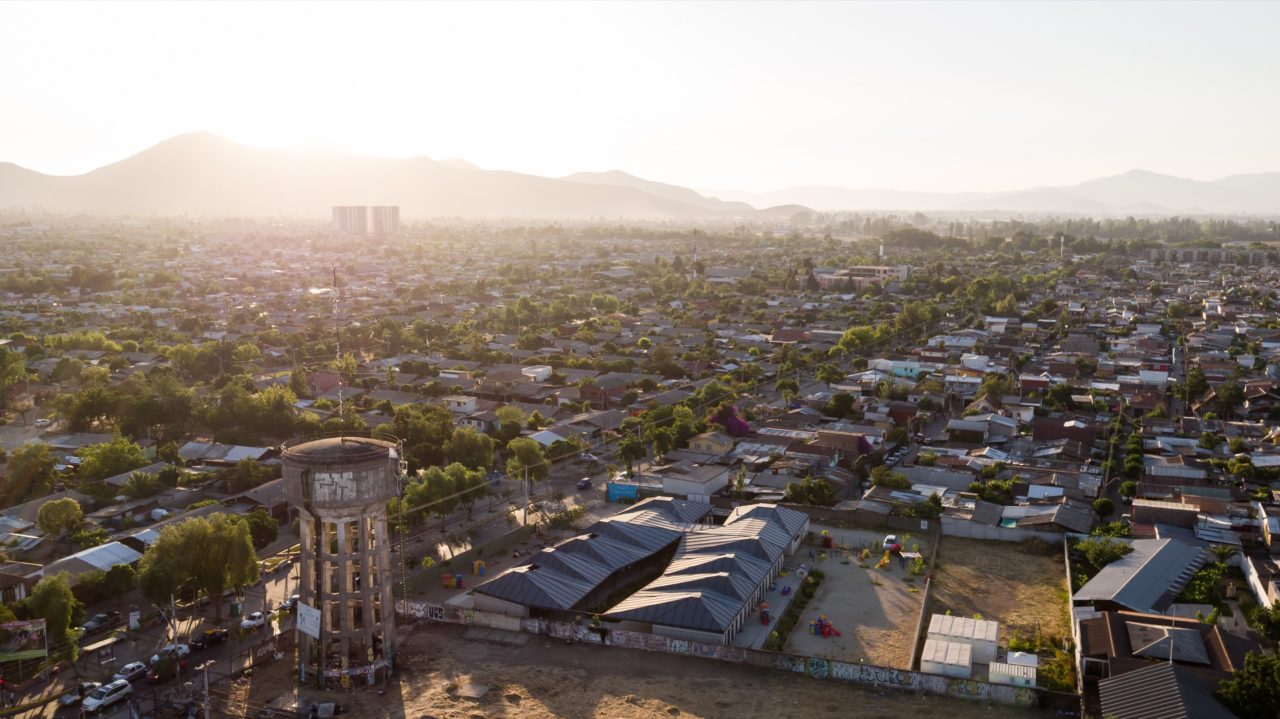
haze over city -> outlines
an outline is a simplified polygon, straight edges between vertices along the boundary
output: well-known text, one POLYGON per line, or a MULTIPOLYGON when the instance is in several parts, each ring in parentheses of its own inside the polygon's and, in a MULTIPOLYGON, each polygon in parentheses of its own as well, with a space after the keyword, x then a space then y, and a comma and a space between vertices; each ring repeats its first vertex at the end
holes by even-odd
POLYGON ((621 170, 645 178, 716 192, 763 192, 801 185, 953 192, 1005 192, 1040 186, 1060 186, 1139 169, 1207 182, 1233 174, 1280 171, 1280 146, 1273 133, 1280 120, 1280 97, 1267 89, 1280 84, 1269 31, 1280 24, 1280 6, 1273 3, 683 3, 445 4, 7 3, 0 7, 0 61, 6 70, 7 109, 0 118, 0 159, 51 175, 85 173, 183 132, 208 131, 251 146, 332 149, 364 156, 459 158, 483 167, 557 177, 581 171, 621 170))

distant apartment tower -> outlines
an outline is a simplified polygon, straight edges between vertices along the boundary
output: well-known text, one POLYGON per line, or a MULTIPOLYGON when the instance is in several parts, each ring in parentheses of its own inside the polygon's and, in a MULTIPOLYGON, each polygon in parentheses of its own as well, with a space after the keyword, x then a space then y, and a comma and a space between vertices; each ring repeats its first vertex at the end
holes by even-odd
POLYGON ((333 206, 332 211, 334 231, 343 234, 364 235, 368 234, 381 235, 398 233, 400 229, 399 206, 333 206))
POLYGON ((332 211, 333 230, 338 233, 364 235, 368 233, 368 208, 364 206, 333 206, 332 211))
POLYGON ((370 230, 374 235, 395 234, 400 231, 400 211, 398 206, 374 206, 369 208, 369 224, 370 230))

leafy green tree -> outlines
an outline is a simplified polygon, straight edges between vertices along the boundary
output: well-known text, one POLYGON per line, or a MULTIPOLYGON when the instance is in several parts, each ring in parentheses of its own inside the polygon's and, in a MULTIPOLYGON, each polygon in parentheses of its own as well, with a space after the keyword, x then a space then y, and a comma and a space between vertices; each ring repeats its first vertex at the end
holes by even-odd
POLYGON ((509 455, 506 467, 508 474, 513 477, 528 477, 531 482, 542 482, 548 476, 549 467, 544 454, 542 445, 535 440, 524 437, 519 437, 509 441, 506 448, 509 455))
POLYGON ((278 467, 270 467, 250 458, 246 458, 239 461, 233 468, 223 471, 221 475, 225 477, 227 484, 227 491, 233 494, 237 494, 262 485, 280 476, 278 467))
POLYGON ((232 520, 247 523, 253 546, 257 549, 262 549, 276 540, 278 536, 279 522, 263 509, 259 508, 245 514, 237 515, 230 515, 232 520))
POLYGON ((1094 512, 1100 518, 1104 518, 1111 515, 1115 510, 1114 502, 1110 499, 1106 497, 1102 497, 1092 502, 1092 508, 1094 512))
POLYGON ((392 422, 375 428, 373 432, 375 437, 403 442, 405 454, 412 470, 440 464, 444 461, 447 448, 454 431, 453 417, 445 408, 434 405, 415 404, 397 407, 392 422))
POLYGON ((21 354, 0 346, 0 408, 6 407, 10 395, 10 391, 13 386, 25 380, 27 376, 25 357, 21 354))
POLYGON ((1228 418, 1233 417, 1236 410, 1245 400, 1243 389, 1238 382, 1228 382, 1218 387, 1215 392, 1215 407, 1221 415, 1228 418))
POLYGON ((453 430, 446 453, 447 458, 451 461, 460 463, 469 468, 489 469, 493 464, 493 459, 495 443, 492 437, 481 433, 470 427, 463 427, 453 430))
POLYGON ((644 444, 638 437, 629 435, 623 438, 619 444, 618 453, 619 458, 627 462, 627 474, 632 475, 633 463, 642 459, 647 455, 647 450, 644 444))
POLYGON ((675 435, 673 429, 666 427, 661 427, 653 429, 649 434, 653 449, 653 453, 655 457, 662 457, 673 448, 675 440, 675 435))
POLYGON ((164 602, 185 587, 200 590, 215 600, 216 620, 221 622, 222 604, 220 598, 227 589, 238 591, 258 579, 258 564, 247 522, 234 521, 221 512, 204 517, 191 518, 162 529, 156 542, 148 548, 139 565, 139 587, 152 602, 164 602))
POLYGON ((798 482, 790 482, 785 490, 784 500, 791 503, 816 506, 832 506, 837 500, 837 495, 834 486, 822 477, 811 476, 798 482))
POLYGON ((816 374, 816 379, 830 386, 844 379, 845 374, 840 368, 833 364, 824 364, 818 367, 816 374))
POLYGON ((79 527, 83 521, 83 511, 80 505, 74 498, 65 497, 60 499, 48 501, 41 505, 37 513, 37 525, 45 534, 60 536, 79 527))
POLYGON ((8 459, 7 474, 0 485, 5 507, 47 494, 52 487, 57 475, 55 468, 56 461, 47 444, 32 442, 24 445, 13 452, 8 459))
POLYGON ((130 476, 122 488, 123 493, 130 498, 137 499, 153 496, 163 490, 165 485, 160 481, 159 476, 155 473, 135 471, 130 476))
POLYGON ((1108 537, 1090 537, 1077 543, 1075 549, 1081 553, 1089 564, 1099 570, 1114 561, 1133 551, 1133 547, 1127 543, 1108 537))
POLYGON ((444 471, 450 478, 454 489, 458 496, 458 503, 466 509, 468 518, 471 518, 473 509, 477 501, 490 494, 490 488, 484 469, 470 469, 456 462, 446 467, 444 471))
POLYGON ((83 482, 92 482, 121 474, 145 465, 148 461, 139 445, 123 437, 118 437, 109 442, 83 447, 80 452, 81 463, 76 475, 83 482))
POLYGON ((898 472, 893 472, 883 466, 878 466, 871 471, 871 475, 872 483, 876 486, 881 486, 893 489, 911 489, 911 484, 905 474, 898 472))
POLYGON ((1243 668, 1238 669, 1231 679, 1219 682, 1217 695, 1229 709, 1242 719, 1273 719, 1280 714, 1280 655, 1250 653, 1246 654, 1243 668))
POLYGON ((27 600, 27 606, 33 617, 44 619, 46 623, 46 633, 52 654, 74 661, 78 656, 79 647, 77 642, 79 631, 74 624, 82 611, 82 605, 73 593, 66 573, 61 572, 50 576, 46 576, 36 584, 27 600))

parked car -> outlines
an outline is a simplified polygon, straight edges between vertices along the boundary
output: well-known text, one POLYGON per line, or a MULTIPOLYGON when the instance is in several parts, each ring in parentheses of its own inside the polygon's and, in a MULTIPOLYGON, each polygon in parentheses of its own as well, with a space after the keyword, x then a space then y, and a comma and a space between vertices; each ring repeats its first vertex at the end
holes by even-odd
POLYGON ((63 707, 73 707, 79 705, 85 697, 101 686, 101 682, 81 682, 59 698, 59 705, 63 707))
POLYGON ((112 678, 114 680, 123 680, 132 682, 144 678, 147 672, 147 666, 141 662, 132 662, 121 667, 112 678))
POLYGON ((93 713, 98 712, 127 698, 132 692, 132 685, 127 681, 120 679, 94 689, 83 701, 82 705, 86 713, 93 713))
POLYGON ((590 463, 596 463, 600 462, 599 457, 589 452, 584 452, 580 455, 582 460, 590 463))
POLYGON ((85 635, 95 633, 109 628, 121 619, 119 612, 113 611, 111 612, 96 614, 84 623, 81 627, 85 635))
POLYGON ((252 612, 241 621, 241 630, 255 630, 265 627, 266 623, 266 618, 262 612, 252 612))
POLYGON ((180 659, 188 656, 190 652, 190 647, 186 644, 169 644, 164 647, 156 654, 151 657, 149 664, 153 666, 159 662, 162 658, 173 655, 180 659))
POLYGON ((293 594, 281 604, 281 608, 282 610, 291 612, 296 611, 298 602, 300 601, 300 594, 293 594))
POLYGON ((226 641, 229 636, 229 631, 224 628, 211 628, 206 630, 199 636, 190 643, 193 650, 203 650, 226 641))
POLYGON ((883 542, 883 549, 888 550, 894 545, 898 544, 898 539, 896 535, 891 534, 885 536, 883 542))
POLYGON ((592 488, 592 480, 588 477, 584 477, 576 482, 576 488, 579 490, 584 490, 592 488))
POLYGON ((46 418, 42 418, 35 420, 35 426, 40 427, 47 427, 51 425, 51 420, 46 418))

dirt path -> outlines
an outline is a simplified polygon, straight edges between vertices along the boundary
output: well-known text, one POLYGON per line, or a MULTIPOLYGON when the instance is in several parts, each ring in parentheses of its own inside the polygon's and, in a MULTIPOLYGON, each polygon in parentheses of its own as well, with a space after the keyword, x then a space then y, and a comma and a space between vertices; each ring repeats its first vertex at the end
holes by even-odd
MULTIPOLYGON (((380 696, 372 689, 337 698, 353 717, 386 717, 390 719, 595 719, 640 719, 677 717, 751 719, 779 719, 784 717, 894 719, 921 713, 965 719, 1047 716, 1039 712, 969 701, 863 689, 843 684, 705 660, 578 645, 570 646, 533 636, 523 648, 465 641, 460 627, 434 626, 414 634, 401 649, 406 655, 397 685, 380 696), (465 695, 477 687, 488 689, 479 699, 465 695)), ((262 705, 296 685, 283 663, 278 670, 253 679, 252 704, 262 705)))

